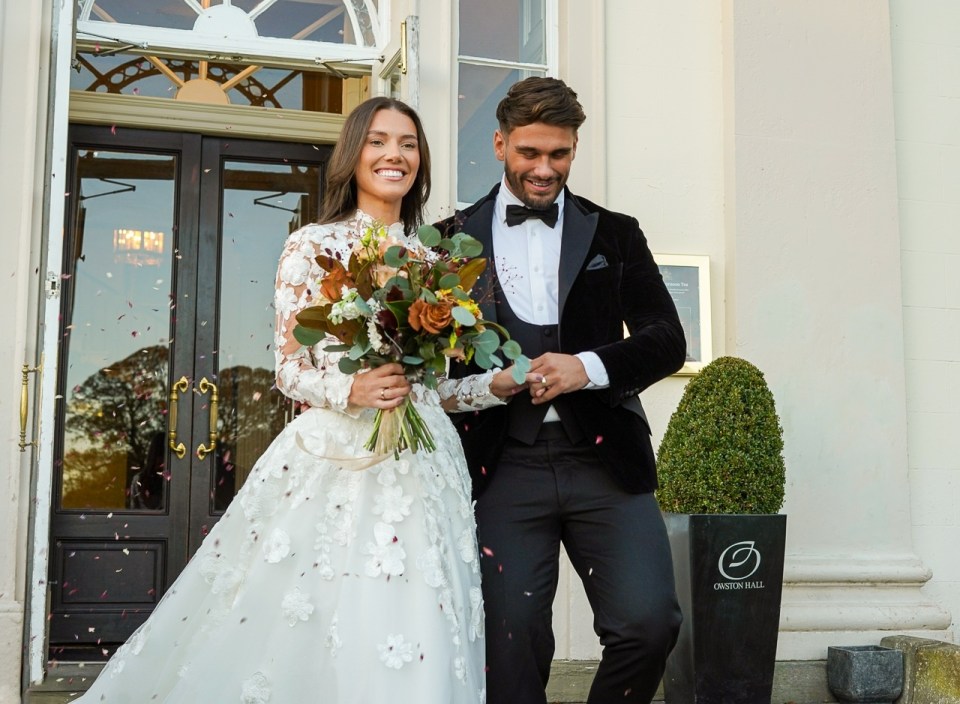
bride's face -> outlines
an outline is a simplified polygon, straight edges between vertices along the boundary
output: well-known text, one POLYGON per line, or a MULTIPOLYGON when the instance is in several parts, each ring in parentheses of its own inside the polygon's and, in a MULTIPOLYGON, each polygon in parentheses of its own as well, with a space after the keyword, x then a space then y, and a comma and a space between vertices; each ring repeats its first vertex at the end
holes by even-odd
POLYGON ((413 185, 420 165, 420 154, 416 128, 412 120, 400 112, 390 109, 383 109, 375 113, 365 140, 355 172, 358 207, 372 215, 386 207, 399 211, 401 200, 413 185))

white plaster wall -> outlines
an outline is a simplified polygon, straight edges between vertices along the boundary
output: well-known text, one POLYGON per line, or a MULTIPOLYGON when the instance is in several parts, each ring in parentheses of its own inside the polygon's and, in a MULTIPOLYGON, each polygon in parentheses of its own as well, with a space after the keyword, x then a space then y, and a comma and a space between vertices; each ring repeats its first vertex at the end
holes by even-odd
MULTIPOLYGON (((577 36, 597 33, 584 31, 584 20, 561 22, 571 34, 560 39, 569 53, 568 64, 561 63, 561 75, 583 98, 587 117, 570 182, 573 190, 612 209, 637 217, 655 253, 708 254, 711 261, 715 353, 720 355, 723 324, 723 275, 724 271, 721 28, 719 4, 690 0, 650 3, 627 0, 605 0, 602 53, 594 53, 597 43, 577 41, 577 36), (598 105, 597 92, 602 85, 602 101, 598 105)), ((600 649, 592 628, 592 615, 576 573, 565 568, 555 609, 558 658, 588 659, 599 657, 600 649)), ((642 398, 652 426, 656 447, 680 398, 686 379, 672 376, 644 392, 642 398)))
POLYGON ((38 229, 42 203, 43 154, 37 143, 42 140, 44 58, 43 3, 0 2, 0 177, 0 210, 4 215, 0 236, 4 252, 0 260, 0 325, 4 341, 0 353, 0 525, 0 704, 20 702, 20 671, 23 631, 27 513, 29 506, 29 454, 19 453, 21 370, 23 362, 34 364, 33 335, 36 329, 31 317, 37 279, 31 242, 38 229))
POLYGON ((960 376, 960 4, 949 0, 890 0, 899 193, 903 311, 905 339, 909 459, 913 533, 916 549, 934 572, 924 591, 945 605, 955 616, 960 613, 960 562, 957 558, 957 546, 960 542, 960 376))
POLYGON ((951 616, 919 589, 930 575, 911 538, 911 496, 907 467, 906 394, 891 47, 888 5, 874 0, 783 0, 724 0, 725 121, 728 255, 737 272, 728 281, 727 350, 756 362, 764 371, 778 402, 786 444, 788 539, 778 658, 783 659, 823 659, 828 645, 874 643, 891 630, 945 637, 951 616))
MULTIPOLYGON (((638 3, 631 0, 608 0, 606 56, 606 113, 595 117, 606 122, 606 148, 607 207, 636 216, 654 253, 708 255, 710 262, 714 356, 723 354, 725 256, 724 252, 722 115, 723 105, 721 65, 722 45, 720 4, 689 0, 678 0, 668 3, 638 3)), ((656 447, 680 398, 687 379, 674 376, 645 391, 641 397, 650 418, 656 447)))

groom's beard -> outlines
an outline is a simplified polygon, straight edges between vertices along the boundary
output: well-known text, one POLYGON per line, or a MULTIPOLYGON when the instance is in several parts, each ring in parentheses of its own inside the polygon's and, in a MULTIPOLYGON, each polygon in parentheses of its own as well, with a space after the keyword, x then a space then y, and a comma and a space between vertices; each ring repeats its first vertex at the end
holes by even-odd
POLYGON ((528 172, 522 174, 505 166, 505 180, 511 192, 527 207, 540 210, 547 208, 555 202, 566 182, 566 176, 555 172, 549 179, 538 179, 528 172), (528 179, 540 183, 548 183, 552 186, 547 193, 532 193, 526 190, 525 183, 528 179))

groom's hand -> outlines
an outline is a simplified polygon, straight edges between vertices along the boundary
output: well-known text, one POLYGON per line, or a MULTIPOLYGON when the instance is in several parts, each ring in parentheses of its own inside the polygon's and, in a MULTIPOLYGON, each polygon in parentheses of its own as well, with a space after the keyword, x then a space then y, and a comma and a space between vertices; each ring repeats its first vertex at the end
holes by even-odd
POLYGON ((554 353, 546 353, 531 361, 530 374, 538 376, 538 383, 529 384, 533 404, 537 405, 550 402, 560 394, 579 390, 585 387, 589 382, 589 378, 580 359, 573 355, 554 353))

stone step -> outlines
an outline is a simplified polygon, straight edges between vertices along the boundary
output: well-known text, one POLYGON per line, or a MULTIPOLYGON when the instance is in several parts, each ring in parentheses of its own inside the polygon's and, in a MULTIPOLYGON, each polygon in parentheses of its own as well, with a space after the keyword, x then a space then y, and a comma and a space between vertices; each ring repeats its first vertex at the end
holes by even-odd
MULTIPOLYGON (((776 663, 771 704, 822 704, 836 701, 830 693, 826 683, 826 661, 786 661, 776 663)), ((558 660, 553 663, 550 682, 547 691, 549 704, 584 704, 597 667, 597 661, 580 661, 558 660)), ((43 686, 28 691, 23 700, 23 704, 64 704, 79 696, 79 690, 73 689, 91 677, 95 677, 98 667, 79 668, 75 666, 65 665, 59 668, 55 677, 51 676, 43 686)), ((653 701, 664 702, 662 688, 653 701)))

